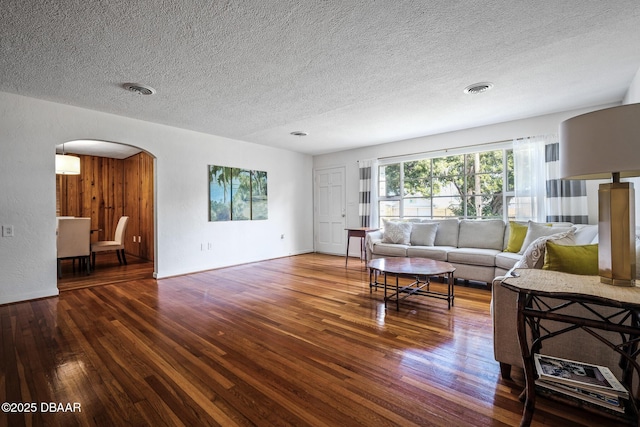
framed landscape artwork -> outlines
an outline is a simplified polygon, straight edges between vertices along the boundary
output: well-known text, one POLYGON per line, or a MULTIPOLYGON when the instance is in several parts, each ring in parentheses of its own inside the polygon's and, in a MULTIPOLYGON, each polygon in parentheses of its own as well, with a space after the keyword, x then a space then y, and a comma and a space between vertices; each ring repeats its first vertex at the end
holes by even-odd
POLYGON ((209 165, 209 221, 252 220, 263 220, 268 219, 267 172, 250 170, 223 166, 209 165))
POLYGON ((252 199, 251 206, 251 215, 253 220, 264 220, 268 219, 268 210, 267 187, 267 173, 263 171, 252 171, 251 175, 252 185, 252 191, 251 195, 252 199))

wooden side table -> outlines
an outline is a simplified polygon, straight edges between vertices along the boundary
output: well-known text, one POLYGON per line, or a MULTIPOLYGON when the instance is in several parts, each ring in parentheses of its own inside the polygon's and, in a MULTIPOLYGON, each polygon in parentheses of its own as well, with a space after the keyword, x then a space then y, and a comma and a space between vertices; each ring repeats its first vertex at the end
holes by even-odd
MULTIPOLYGON (((520 426, 529 426, 533 416, 536 398, 534 354, 540 351, 543 341, 560 336, 564 333, 577 329, 582 329, 620 355, 620 365, 623 369, 623 377, 620 382, 629 390, 630 398, 626 413, 616 420, 640 425, 638 414, 638 398, 631 388, 634 372, 640 374, 640 367, 636 360, 640 352, 637 345, 640 341, 640 287, 619 287, 602 284, 598 276, 584 276, 561 273, 547 270, 519 269, 515 272, 520 277, 509 277, 502 282, 502 286, 518 293, 517 304, 517 324, 518 336, 523 358, 526 386, 524 391, 525 405, 520 426), (563 312, 566 308, 575 305, 583 307, 592 316, 570 315, 563 312), (542 320, 551 320, 563 325, 560 329, 551 331, 540 324, 542 320), (610 307, 617 312, 613 315, 603 315, 597 311, 603 307, 610 307), (612 342, 610 336, 603 335, 600 331, 614 331, 617 342, 612 342), (531 331, 531 345, 527 339, 527 330, 531 331), (554 298, 555 303, 550 303, 549 298, 554 298)), ((590 345, 586 342, 585 349, 590 345)))
POLYGON ((345 267, 348 263, 349 251, 349 245, 351 237, 360 237, 360 258, 362 262, 363 258, 366 262, 366 253, 364 244, 365 242, 366 235, 371 232, 379 230, 379 228, 361 227, 356 228, 346 228, 347 234, 347 244, 345 258, 345 267))

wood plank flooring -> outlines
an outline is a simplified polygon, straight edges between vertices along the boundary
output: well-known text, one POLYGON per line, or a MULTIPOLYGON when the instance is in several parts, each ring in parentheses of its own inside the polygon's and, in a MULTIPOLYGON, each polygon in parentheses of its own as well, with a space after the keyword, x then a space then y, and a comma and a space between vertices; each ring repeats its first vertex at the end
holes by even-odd
POLYGON ((153 277, 153 262, 147 261, 127 254, 127 264, 120 264, 118 260, 116 252, 102 252, 96 254, 96 266, 87 276, 86 271, 79 268, 77 261, 74 269, 73 260, 63 260, 61 265, 62 269, 62 278, 58 279, 57 284, 60 291, 125 282, 153 277))
MULTIPOLYGON (((489 290, 456 286, 455 306, 447 310, 445 301, 415 296, 402 302, 398 313, 392 304, 385 310, 381 290, 370 293, 365 265, 353 260, 346 269, 342 257, 306 254, 156 281, 148 278, 133 279, 105 285, 65 290, 58 297, 0 306, 0 402, 34 402, 38 409, 32 413, 0 413, 0 425, 5 426, 175 426, 513 426, 519 423, 523 405, 517 399, 522 387, 522 374, 516 371, 513 381, 503 381, 493 357, 489 290), (76 402, 82 411, 66 412, 48 410, 47 401, 71 409, 76 402)), ((532 426, 573 426, 610 425, 609 420, 539 398, 532 426)))

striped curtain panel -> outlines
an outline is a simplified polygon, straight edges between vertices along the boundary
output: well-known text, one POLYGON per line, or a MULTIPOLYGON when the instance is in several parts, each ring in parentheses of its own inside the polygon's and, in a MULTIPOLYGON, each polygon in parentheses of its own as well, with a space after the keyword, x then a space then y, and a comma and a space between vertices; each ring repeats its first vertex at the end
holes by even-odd
POLYGON ((370 227, 377 222, 375 222, 375 209, 373 209, 372 201, 376 201, 375 194, 376 192, 374 183, 377 182, 376 176, 377 170, 377 161, 373 160, 362 160, 357 163, 359 163, 359 218, 361 227, 370 227))
POLYGON ((584 180, 566 180, 560 179, 559 158, 559 142, 553 142, 545 145, 546 185, 546 197, 545 204, 547 216, 545 221, 554 222, 570 222, 576 224, 588 224, 588 209, 586 189, 586 184, 584 180))

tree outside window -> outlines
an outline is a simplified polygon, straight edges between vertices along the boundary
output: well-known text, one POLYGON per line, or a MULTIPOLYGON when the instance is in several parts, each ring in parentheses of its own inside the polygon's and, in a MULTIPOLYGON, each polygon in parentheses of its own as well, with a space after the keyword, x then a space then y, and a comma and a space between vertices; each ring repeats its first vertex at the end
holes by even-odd
POLYGON ((379 219, 429 219, 453 217, 464 218, 506 218, 510 216, 506 209, 513 194, 513 150, 498 149, 489 151, 415 160, 384 165, 379 167, 379 219))

